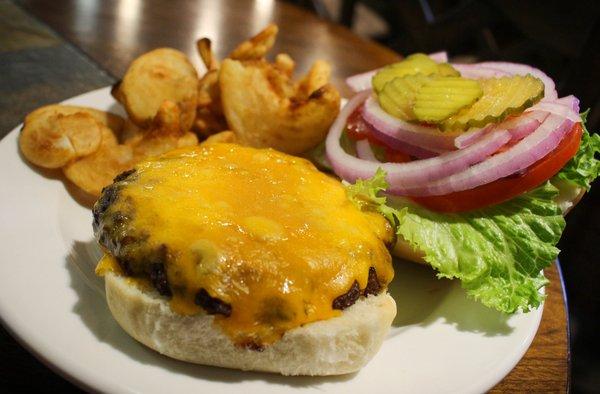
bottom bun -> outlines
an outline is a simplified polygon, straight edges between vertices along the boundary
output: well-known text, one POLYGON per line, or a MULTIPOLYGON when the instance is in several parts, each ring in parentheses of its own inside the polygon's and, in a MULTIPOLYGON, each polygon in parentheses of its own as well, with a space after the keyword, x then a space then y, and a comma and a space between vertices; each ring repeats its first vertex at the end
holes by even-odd
POLYGON ((204 314, 185 316, 174 313, 165 298, 152 291, 142 290, 123 277, 109 272, 105 277, 107 302, 114 317, 124 330, 135 339, 158 352, 173 358, 193 363, 239 369, 280 373, 284 375, 336 375, 354 372, 363 367, 378 351, 389 330, 396 313, 396 305, 391 296, 387 293, 360 299, 352 306, 343 311, 341 316, 304 325, 286 332, 282 338, 261 351, 247 349, 236 346, 213 321, 214 316, 204 314))

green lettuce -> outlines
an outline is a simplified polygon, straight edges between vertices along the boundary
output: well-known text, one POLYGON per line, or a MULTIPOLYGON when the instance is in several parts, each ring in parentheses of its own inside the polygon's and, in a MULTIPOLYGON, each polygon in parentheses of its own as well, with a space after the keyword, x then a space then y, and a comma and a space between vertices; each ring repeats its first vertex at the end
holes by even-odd
POLYGON ((400 208, 394 208, 387 205, 387 197, 379 194, 387 189, 388 184, 385 178, 386 174, 384 170, 378 168, 374 176, 367 180, 358 179, 354 184, 346 184, 346 190, 349 198, 359 209, 364 210, 380 212, 396 229, 401 221, 402 216, 406 213, 406 209, 400 208))
POLYGON ((378 194, 387 188, 384 171, 379 171, 374 177, 368 180, 361 180, 347 187, 349 198, 362 208, 379 211, 396 225, 397 234, 405 239, 412 247, 425 253, 424 259, 436 269, 439 277, 459 279, 468 295, 490 307, 506 313, 513 313, 518 310, 527 311, 540 305, 545 297, 538 290, 548 282, 541 270, 553 262, 559 252, 556 245, 565 226, 565 222, 560 210, 553 200, 558 190, 548 182, 539 188, 501 204, 471 212, 455 214, 436 213, 419 206, 406 199, 393 197, 386 198, 378 194))
POLYGON ((581 114, 583 130, 582 140, 579 149, 577 153, 556 176, 557 178, 572 182, 589 190, 591 186, 591 182, 597 178, 600 174, 600 160, 595 157, 600 153, 600 135, 596 134, 590 135, 585 125, 586 120, 589 110, 581 114))

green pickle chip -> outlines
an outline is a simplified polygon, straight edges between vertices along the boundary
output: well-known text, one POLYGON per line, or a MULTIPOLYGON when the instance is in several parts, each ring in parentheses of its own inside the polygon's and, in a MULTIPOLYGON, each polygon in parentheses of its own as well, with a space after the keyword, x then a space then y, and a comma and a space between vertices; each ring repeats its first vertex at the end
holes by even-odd
POLYGON ((396 78, 411 75, 420 74, 425 75, 460 76, 459 72, 455 70, 452 66, 447 63, 442 63, 438 64, 426 55, 421 53, 417 53, 407 57, 402 61, 385 67, 374 76, 372 80, 372 85, 376 93, 382 91, 386 84, 396 78))
POLYGON ((380 106, 388 113, 394 116, 408 121, 416 119, 413 109, 414 101, 415 97, 421 86, 430 80, 430 78, 420 74, 415 75, 410 75, 396 78, 386 84, 381 92, 377 96, 380 106))
POLYGON ((519 114, 542 99, 544 95, 544 85, 541 80, 530 75, 516 76, 478 80, 483 91, 483 96, 470 107, 464 108, 457 113, 439 123, 439 127, 443 130, 466 130, 472 127, 482 127, 489 123, 497 123, 512 115, 519 114))
POLYGON ((431 79, 423 84, 418 91, 414 99, 414 104, 413 111, 417 120, 430 123, 437 123, 446 119, 460 111, 462 109, 470 106, 482 96, 483 92, 479 82, 475 80, 458 77, 437 77, 431 79))

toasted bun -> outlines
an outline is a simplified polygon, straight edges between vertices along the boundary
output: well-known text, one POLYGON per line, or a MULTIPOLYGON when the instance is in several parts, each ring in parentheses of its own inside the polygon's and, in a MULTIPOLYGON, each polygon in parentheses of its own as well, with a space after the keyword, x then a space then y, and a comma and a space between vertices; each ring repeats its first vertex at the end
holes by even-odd
POLYGON ((361 299, 344 311, 341 316, 308 324, 288 331, 280 340, 268 346, 262 352, 238 347, 223 333, 218 325, 213 324, 214 316, 204 314, 191 316, 184 316, 174 313, 165 299, 153 291, 142 290, 117 274, 107 273, 105 277, 106 294, 109 307, 115 319, 127 333, 140 342, 164 355, 177 359, 194 363, 238 369, 281 373, 285 375, 335 375, 355 372, 364 366, 377 352, 388 332, 396 312, 395 301, 386 293, 361 299))
MULTIPOLYGON (((565 215, 580 201, 585 193, 585 189, 572 184, 564 182, 554 185, 559 188, 559 194, 555 200, 555 201, 561 209, 565 215)), ((392 252, 393 255, 402 259, 422 264, 429 264, 424 261, 424 253, 411 247, 410 245, 403 237, 399 236, 392 252)))

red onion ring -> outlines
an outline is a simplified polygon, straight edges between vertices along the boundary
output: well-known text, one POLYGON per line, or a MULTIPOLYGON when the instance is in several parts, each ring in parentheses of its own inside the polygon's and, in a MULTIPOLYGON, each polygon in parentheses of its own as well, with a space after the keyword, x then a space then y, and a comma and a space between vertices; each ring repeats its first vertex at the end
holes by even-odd
POLYGON ((562 116, 576 123, 582 121, 578 112, 579 100, 571 95, 555 100, 542 100, 533 106, 526 109, 525 112, 538 111, 542 111, 553 114, 562 116), (572 104, 575 99, 576 104, 572 104))
POLYGON ((426 159, 437 156, 448 151, 444 150, 440 150, 436 151, 430 150, 409 144, 403 142, 379 131, 376 128, 372 127, 371 132, 374 138, 388 146, 393 149, 401 152, 410 156, 415 157, 419 159, 426 159))
POLYGON ((345 152, 340 144, 340 138, 345 126, 347 119, 353 111, 361 105, 370 95, 369 90, 358 94, 351 99, 342 110, 330 129, 326 141, 326 149, 327 157, 337 175, 346 180, 352 182, 358 179, 367 179, 373 176, 379 167, 387 172, 387 181, 392 185, 406 187, 416 187, 421 184, 445 177, 468 168, 474 164, 482 161, 495 152, 509 141, 511 137, 509 132, 504 130, 492 131, 475 143, 463 149, 450 152, 433 158, 405 163, 375 163, 359 159, 345 152))
POLYGON ((385 134, 380 132, 364 119, 363 112, 364 106, 358 110, 360 114, 360 123, 357 131, 361 129, 361 133, 368 135, 387 146, 395 150, 420 159, 430 158, 446 152, 442 150, 437 151, 427 150, 423 148, 404 143, 385 134))
POLYGON ((467 131, 462 133, 455 138, 454 144, 458 149, 462 149, 472 144, 482 137, 491 127, 487 126, 483 128, 472 128, 467 131))
POLYGON ((399 195, 422 196, 442 195, 474 188, 508 176, 523 170, 530 166, 553 151, 573 125, 573 122, 558 115, 551 114, 535 131, 507 150, 497 154, 461 172, 456 173, 448 177, 424 184, 412 187, 406 187, 402 185, 391 185, 390 193, 399 195))
POLYGON ((478 66, 515 75, 525 75, 530 74, 535 77, 540 79, 544 83, 545 89, 544 98, 552 100, 558 97, 554 81, 545 73, 538 69, 524 64, 505 62, 483 62, 478 64, 478 66))
POLYGON ((436 151, 440 150, 445 151, 455 149, 455 139, 461 133, 451 132, 441 132, 437 128, 422 126, 404 121, 390 115, 382 109, 373 97, 369 97, 365 103, 363 111, 363 116, 365 120, 380 132, 392 138, 414 146, 418 146, 427 150, 436 151))
POLYGON ((380 69, 374 70, 359 74, 348 77, 345 81, 348 86, 355 92, 359 92, 365 90, 369 90, 372 88, 371 81, 373 77, 380 69))
POLYGON ((522 139, 536 130, 549 114, 546 112, 538 111, 534 111, 521 114, 510 118, 494 126, 494 128, 508 130, 512 136, 512 141, 517 141, 522 139))
POLYGON ((481 67, 478 63, 472 64, 459 64, 453 63, 452 66, 458 71, 459 71, 462 77, 474 79, 478 79, 497 78, 511 75, 509 73, 499 70, 488 68, 481 67))
POLYGON ((441 52, 437 52, 429 54, 428 57, 438 63, 447 63, 448 61, 448 56, 446 51, 439 51, 441 52))
POLYGON ((379 162, 374 153, 371 147, 370 142, 367 139, 356 141, 356 149, 357 155, 360 159, 373 162, 379 162))

